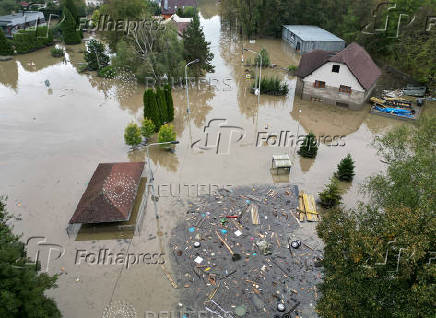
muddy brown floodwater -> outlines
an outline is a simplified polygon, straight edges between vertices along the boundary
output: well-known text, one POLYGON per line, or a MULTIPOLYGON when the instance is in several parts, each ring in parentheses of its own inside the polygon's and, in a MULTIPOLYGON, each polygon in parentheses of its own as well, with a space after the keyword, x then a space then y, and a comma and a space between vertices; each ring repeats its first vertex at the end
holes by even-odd
MULTIPOLYGON (((155 253, 165 249, 166 240, 175 222, 187 212, 180 208, 180 199, 162 196, 158 203, 160 218, 157 225, 152 204, 148 205, 141 235, 135 235, 133 239, 79 240, 69 237, 65 229, 94 170, 100 162, 146 161, 145 149, 132 151, 123 143, 123 131, 128 122, 141 120, 143 87, 138 85, 127 76, 114 80, 103 80, 92 74, 79 74, 76 67, 82 60, 82 46, 68 46, 66 60, 51 57, 49 48, 16 57, 10 61, 0 63, 0 193, 8 196, 8 208, 17 218, 13 223, 15 233, 23 233, 23 241, 33 237, 28 246, 29 254, 34 255, 39 248, 41 261, 50 274, 60 274, 57 289, 47 292, 54 298, 65 317, 100 317, 112 301, 112 312, 126 318, 134 310, 139 318, 147 311, 169 311, 177 307, 180 291, 172 288, 161 267, 154 264, 140 264, 128 267, 117 264, 96 264, 82 256, 108 249, 113 253, 155 253), (37 244, 42 240, 63 246, 65 254, 58 258, 48 254, 49 248, 37 244)), ((340 159, 350 152, 356 162, 356 177, 344 196, 344 204, 351 208, 359 197, 359 184, 384 168, 371 144, 373 138, 391 128, 406 123, 368 114, 369 107, 357 112, 336 107, 302 101, 292 95, 296 80, 279 68, 298 63, 298 57, 279 40, 258 40, 253 44, 240 41, 236 35, 222 26, 214 0, 200 2, 201 22, 215 58, 216 73, 206 75, 215 88, 190 89, 191 111, 188 115, 184 89, 173 90, 176 113, 174 124, 179 142, 174 153, 151 148, 150 155, 157 185, 174 187, 199 184, 227 186, 259 183, 292 182, 307 192, 317 194, 328 181, 340 159), (279 65, 275 70, 264 70, 262 74, 274 74, 287 82, 291 88, 287 98, 260 96, 260 102, 249 90, 251 81, 245 78, 246 67, 241 64, 242 46, 256 50, 265 47, 270 53, 272 63, 279 65), (344 147, 329 147, 322 143, 315 160, 300 159, 296 154, 295 147, 273 147, 257 142, 257 137, 282 131, 302 135, 312 130, 316 135, 344 136, 344 147), (289 176, 274 176, 269 170, 272 154, 289 153, 294 163, 289 176), (218 148, 204 149, 205 137, 204 128, 212 119, 222 119, 211 123, 208 146, 213 146, 219 123, 235 128, 220 127, 221 141, 218 148), (245 138, 237 140, 242 131, 245 138)), ((182 199, 188 200, 195 192, 181 191, 182 199)), ((165 265, 167 272, 173 272, 167 258, 165 265)), ((434 107, 427 107, 426 112, 434 112, 434 107)))

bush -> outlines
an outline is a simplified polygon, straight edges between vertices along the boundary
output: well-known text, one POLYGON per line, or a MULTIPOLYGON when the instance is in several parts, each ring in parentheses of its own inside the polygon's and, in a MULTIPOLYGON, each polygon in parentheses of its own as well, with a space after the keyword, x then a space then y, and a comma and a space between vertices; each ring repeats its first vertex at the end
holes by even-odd
POLYGON ((149 138, 152 136, 156 129, 156 127, 152 120, 148 118, 144 118, 144 120, 141 126, 141 133, 145 138, 149 138))
POLYGON ((158 137, 158 141, 159 143, 164 142, 168 142, 177 140, 176 139, 176 133, 174 132, 174 128, 172 124, 166 124, 162 126, 161 126, 159 130, 158 137))
POLYGON ((293 73, 299 68, 295 65, 289 65, 288 67, 288 71, 291 73, 293 73))
POLYGON ((107 78, 115 78, 116 74, 116 71, 114 67, 110 65, 108 65, 102 68, 97 71, 97 75, 100 77, 107 78))
POLYGON ((29 30, 21 30, 13 35, 12 45, 14 45, 16 50, 18 54, 28 53, 47 46, 51 45, 53 42, 53 36, 52 31, 45 26, 35 29, 29 30))
POLYGON ((315 135, 311 132, 309 132, 309 133, 305 138, 298 151, 298 154, 305 158, 315 158, 317 154, 318 147, 315 135))
POLYGON ((65 55, 63 54, 65 54, 63 49, 61 48, 60 48, 55 47, 50 50, 52 56, 55 57, 61 57, 65 55))
MULTIPOLYGON (((264 76, 261 80, 260 85, 261 94, 271 95, 278 96, 284 96, 288 94, 289 90, 288 85, 285 83, 281 83, 281 82, 278 78, 274 77, 269 78, 264 76)), ((254 82, 252 86, 254 88, 255 88, 259 85, 254 82)))
POLYGON ((319 194, 320 201, 321 205, 325 208, 332 208, 338 206, 341 202, 341 196, 339 192, 338 183, 337 179, 333 178, 329 184, 325 186, 325 189, 321 192, 319 194))
POLYGON ((0 55, 5 56, 11 55, 14 53, 12 47, 10 43, 6 38, 3 32, 3 31, 0 30, 0 55))
POLYGON ((193 18, 196 14, 196 10, 194 7, 190 6, 185 6, 187 7, 181 8, 179 7, 176 12, 177 15, 182 18, 193 18))
POLYGON ((84 58, 88 65, 88 69, 93 71, 102 69, 103 68, 109 64, 109 60, 110 60, 109 56, 105 54, 105 48, 104 44, 96 40, 90 40, 88 43, 87 48, 84 54, 84 58))
POLYGON ((337 169, 338 169, 335 174, 335 177, 342 181, 351 182, 355 174, 354 171, 354 162, 350 154, 348 154, 344 159, 343 158, 339 164, 338 163, 337 169))
MULTIPOLYGON (((260 54, 262 57, 262 67, 266 67, 270 65, 270 59, 268 51, 266 49, 262 48, 260 52, 260 54)), ((257 55, 255 61, 257 65, 258 62, 260 66, 260 59, 259 55, 257 55)))
POLYGON ((132 122, 125 128, 124 135, 124 139, 126 144, 134 147, 138 145, 142 142, 141 130, 138 126, 137 124, 132 122))

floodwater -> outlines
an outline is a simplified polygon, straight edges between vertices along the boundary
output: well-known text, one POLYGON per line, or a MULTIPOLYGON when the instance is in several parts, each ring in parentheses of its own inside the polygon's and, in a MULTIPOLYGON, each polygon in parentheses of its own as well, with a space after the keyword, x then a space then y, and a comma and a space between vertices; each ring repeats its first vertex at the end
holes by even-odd
MULTIPOLYGON (((100 162, 147 161, 145 149, 131 150, 123 142, 124 127, 131 121, 139 122, 142 116, 142 96, 144 89, 126 75, 117 80, 103 80, 92 74, 78 74, 77 67, 82 61, 83 46, 68 46, 66 60, 51 57, 49 48, 16 57, 11 61, 0 62, 0 193, 8 196, 8 208, 17 218, 13 223, 15 233, 23 233, 23 240, 33 237, 28 248, 31 255, 38 250, 38 242, 43 240, 64 247, 65 254, 58 258, 39 246, 41 261, 50 274, 60 274, 57 289, 47 293, 54 298, 65 317, 101 317, 105 308, 112 302, 114 313, 123 313, 126 318, 134 309, 138 317, 143 317, 146 310, 157 312, 174 310, 180 290, 172 287, 164 272, 173 273, 169 263, 165 263, 165 268, 155 264, 139 264, 128 267, 118 264, 94 264, 80 255, 108 249, 113 253, 156 253, 165 251, 166 239, 176 221, 186 213, 176 198, 162 196, 157 203, 160 219, 156 220, 152 203, 148 205, 141 235, 133 238, 78 240, 67 235, 66 227, 93 172, 100 162)), ((214 0, 200 1, 201 22, 215 58, 216 73, 206 75, 213 85, 190 89, 190 114, 187 113, 185 89, 173 89, 175 108, 175 128, 179 142, 174 153, 157 148, 149 149, 156 184, 168 194, 168 184, 175 189, 181 186, 180 197, 186 200, 196 195, 195 189, 209 187, 281 182, 295 183, 304 191, 315 194, 321 191, 332 175, 338 162, 349 152, 356 161, 356 176, 351 186, 345 187, 344 204, 350 208, 360 196, 359 186, 367 177, 385 169, 371 144, 375 136, 405 122, 368 114, 369 107, 357 112, 337 107, 307 102, 294 97, 291 89, 288 97, 256 97, 250 93, 251 80, 245 78, 246 67, 241 64, 242 47, 258 50, 263 47, 267 48, 275 69, 263 69, 261 74, 272 74, 286 81, 293 88, 296 81, 281 69, 298 62, 298 58, 281 40, 258 40, 253 44, 239 41, 237 36, 221 24, 214 0), (266 146, 262 139, 270 133, 280 135, 281 130, 295 136, 312 131, 318 136, 343 136, 343 146, 328 146, 322 142, 315 160, 302 159, 297 156, 295 146, 266 146), (276 175, 270 171, 272 154, 291 154, 293 166, 289 175, 276 175), (219 147, 214 147, 219 123, 223 125, 219 147), (207 145, 204 129, 212 119, 211 126, 207 145)), ((428 107, 424 112, 434 112, 434 107, 428 107)))

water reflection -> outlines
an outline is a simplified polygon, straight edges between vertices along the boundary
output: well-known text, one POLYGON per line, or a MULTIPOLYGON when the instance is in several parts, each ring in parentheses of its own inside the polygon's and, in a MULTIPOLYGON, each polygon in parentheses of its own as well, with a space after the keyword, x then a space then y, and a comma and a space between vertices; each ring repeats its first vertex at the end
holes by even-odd
MULTIPOLYGON (((164 167, 171 172, 177 172, 179 164, 179 160, 177 155, 177 151, 172 152, 159 146, 154 146, 149 149, 150 158, 153 164, 152 169, 154 170, 158 167, 164 167)), ((134 162, 139 162, 143 161, 148 162, 146 147, 141 148, 133 151, 128 152, 128 157, 129 161, 134 162)))

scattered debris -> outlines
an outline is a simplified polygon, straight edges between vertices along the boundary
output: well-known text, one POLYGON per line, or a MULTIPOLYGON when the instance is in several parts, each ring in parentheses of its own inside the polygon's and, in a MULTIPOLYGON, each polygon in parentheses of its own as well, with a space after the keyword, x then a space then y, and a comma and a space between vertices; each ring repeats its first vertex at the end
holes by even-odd
MULTIPOLYGON (((297 314, 310 312, 312 317, 316 315, 312 305, 316 300, 313 287, 321 281, 321 269, 322 251, 313 249, 295 236, 296 230, 301 226, 297 218, 288 216, 297 213, 299 193, 297 185, 275 185, 234 188, 232 192, 220 191, 214 196, 205 196, 198 198, 198 202, 190 204, 184 221, 178 224, 171 234, 170 245, 174 251, 168 255, 177 265, 173 277, 177 278, 174 284, 183 288, 182 301, 187 307, 200 311, 205 310, 219 317, 227 318, 246 317, 290 317, 291 312, 297 314)), ((318 218, 315 208, 311 207, 308 212, 318 218)))

